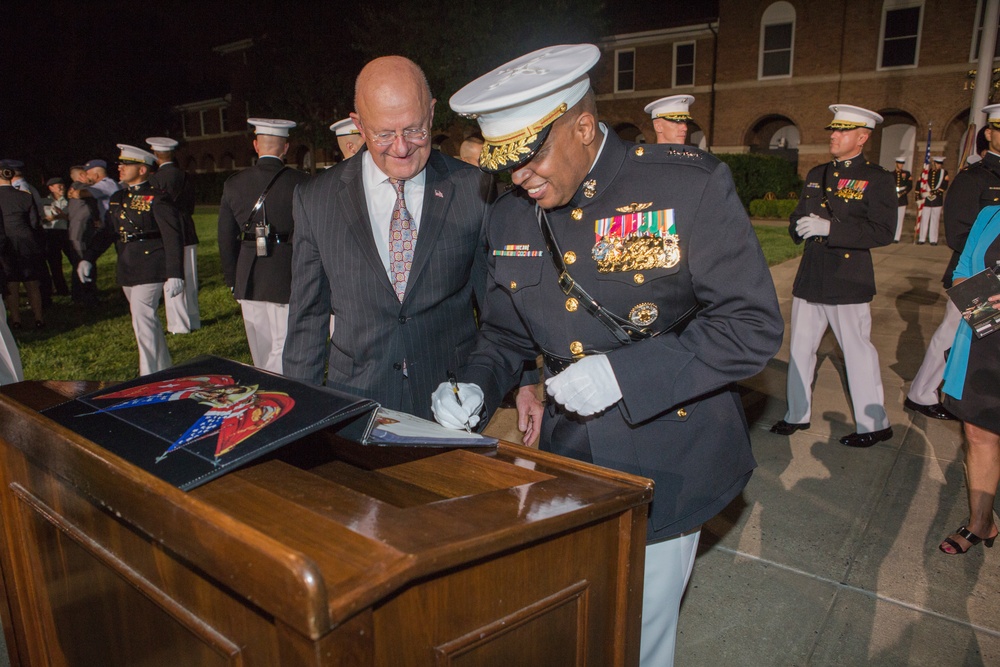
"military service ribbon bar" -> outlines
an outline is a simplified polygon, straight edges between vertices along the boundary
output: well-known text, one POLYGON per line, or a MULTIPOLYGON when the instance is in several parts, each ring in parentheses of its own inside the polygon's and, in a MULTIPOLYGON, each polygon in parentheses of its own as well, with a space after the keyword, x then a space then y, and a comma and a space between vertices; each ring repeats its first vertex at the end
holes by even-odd
POLYGON ((646 270, 657 268, 673 268, 680 260, 680 248, 674 222, 674 209, 632 212, 595 221, 595 245, 592 251, 592 257, 597 263, 599 273, 646 270))
POLYGON ((545 251, 532 251, 529 244, 506 244, 503 250, 493 250, 493 256, 519 257, 534 257, 543 255, 545 251))
POLYGON ((599 242, 603 237, 610 236, 621 238, 638 235, 647 235, 662 238, 675 234, 674 213, 673 208, 664 210, 637 212, 596 220, 595 225, 595 243, 599 242))
POLYGON ((840 179, 838 183, 836 196, 846 199, 851 199, 858 200, 862 199, 864 192, 868 185, 869 181, 853 179, 840 179))

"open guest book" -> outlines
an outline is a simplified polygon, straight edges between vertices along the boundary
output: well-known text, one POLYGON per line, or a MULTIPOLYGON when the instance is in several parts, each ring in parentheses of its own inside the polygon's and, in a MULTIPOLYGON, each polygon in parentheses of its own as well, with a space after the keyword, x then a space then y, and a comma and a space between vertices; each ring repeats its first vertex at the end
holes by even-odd
POLYGON ((497 440, 473 433, 451 430, 409 414, 382 409, 375 401, 304 383, 223 358, 205 355, 186 363, 123 383, 105 388, 44 410, 43 415, 182 490, 189 490, 310 433, 329 427, 343 438, 371 445, 464 447, 496 445, 497 440))

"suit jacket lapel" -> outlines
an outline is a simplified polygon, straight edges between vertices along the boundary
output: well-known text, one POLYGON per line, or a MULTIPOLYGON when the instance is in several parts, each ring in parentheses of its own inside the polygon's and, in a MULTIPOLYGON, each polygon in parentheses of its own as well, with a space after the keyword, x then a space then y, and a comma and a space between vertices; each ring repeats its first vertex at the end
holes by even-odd
POLYGON ((361 165, 363 156, 359 153, 356 160, 349 161, 340 177, 345 184, 333 210, 342 212, 345 216, 345 220, 377 279, 384 287, 395 295, 395 291, 390 282, 374 238, 364 188, 361 165))
POLYGON ((425 169, 426 175, 423 207, 419 224, 417 241, 412 265, 407 281, 407 289, 404 299, 408 298, 412 287, 416 284, 421 272, 427 264, 446 222, 446 216, 453 194, 453 184, 447 178, 447 169, 437 150, 432 152, 425 169))

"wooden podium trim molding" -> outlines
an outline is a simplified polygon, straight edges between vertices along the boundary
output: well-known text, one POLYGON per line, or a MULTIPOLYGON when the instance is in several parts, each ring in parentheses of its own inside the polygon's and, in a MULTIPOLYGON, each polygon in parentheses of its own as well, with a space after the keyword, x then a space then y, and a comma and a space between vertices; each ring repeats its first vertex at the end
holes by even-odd
POLYGON ((435 660, 437 667, 453 667, 457 660, 503 635, 524 626, 565 605, 576 603, 577 619, 577 634, 576 661, 577 667, 584 667, 586 660, 587 606, 590 581, 582 580, 488 624, 475 629, 461 636, 434 647, 435 660))
POLYGON ((234 667, 240 667, 244 664, 239 646, 197 616, 190 612, 138 572, 94 540, 40 499, 19 484, 11 483, 10 488, 20 501, 73 540, 94 557, 132 586, 160 609, 167 613, 190 632, 234 667))

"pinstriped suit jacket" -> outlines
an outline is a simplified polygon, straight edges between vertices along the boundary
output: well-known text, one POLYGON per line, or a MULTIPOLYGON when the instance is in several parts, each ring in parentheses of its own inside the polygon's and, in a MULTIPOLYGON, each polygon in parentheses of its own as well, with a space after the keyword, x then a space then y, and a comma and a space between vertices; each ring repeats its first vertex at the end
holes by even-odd
POLYGON ((485 288, 486 252, 483 225, 489 179, 470 166, 433 150, 426 167, 426 185, 414 259, 402 303, 398 300, 383 265, 372 232, 362 178, 362 160, 359 156, 345 161, 297 187, 293 202, 294 233, 292 286, 283 365, 285 375, 320 385, 327 370, 327 386, 374 399, 387 408, 405 410, 431 420, 430 394, 447 376, 447 370, 460 368, 471 349, 476 332, 474 297, 481 303, 485 288), (335 329, 328 349, 329 313, 335 313, 335 329), (403 376, 404 358, 408 377, 403 376))

